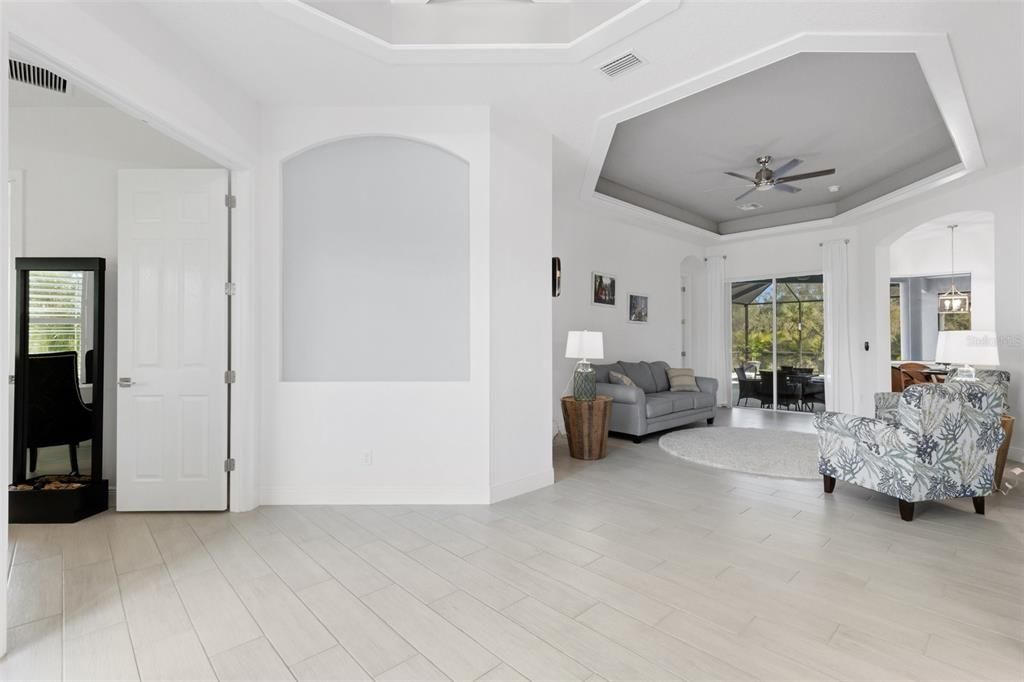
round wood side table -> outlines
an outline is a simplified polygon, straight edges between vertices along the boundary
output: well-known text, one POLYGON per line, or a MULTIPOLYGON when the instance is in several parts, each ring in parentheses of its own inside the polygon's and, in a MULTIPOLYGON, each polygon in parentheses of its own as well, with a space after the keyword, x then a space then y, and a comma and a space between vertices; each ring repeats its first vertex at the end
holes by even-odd
POLYGON ((578 401, 570 396, 561 397, 561 405, 569 443, 570 455, 574 458, 584 460, 594 460, 603 459, 607 453, 608 423, 611 410, 612 400, 610 396, 599 396, 593 401, 578 401))

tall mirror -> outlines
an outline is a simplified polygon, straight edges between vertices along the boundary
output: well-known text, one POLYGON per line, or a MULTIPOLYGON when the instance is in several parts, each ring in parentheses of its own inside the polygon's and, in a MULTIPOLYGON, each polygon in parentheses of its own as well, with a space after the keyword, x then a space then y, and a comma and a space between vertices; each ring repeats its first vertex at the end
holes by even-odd
POLYGON ((103 441, 104 276, 106 262, 101 258, 20 258, 16 260, 16 317, 12 483, 9 489, 11 522, 72 522, 107 509, 107 481, 102 479, 103 441))

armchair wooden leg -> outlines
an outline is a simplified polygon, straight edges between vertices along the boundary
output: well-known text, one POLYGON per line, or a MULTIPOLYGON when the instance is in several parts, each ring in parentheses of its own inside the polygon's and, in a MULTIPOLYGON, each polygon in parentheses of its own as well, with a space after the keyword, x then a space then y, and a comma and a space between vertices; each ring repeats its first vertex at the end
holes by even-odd
POLYGON ((38 448, 29 448, 29 472, 35 472, 37 468, 38 458, 38 448))
POLYGON ((713 425, 715 420, 715 418, 713 417, 707 419, 707 424, 709 425, 713 425))
POLYGON ((639 445, 642 441, 642 437, 634 434, 633 438, 633 442, 639 445))
POLYGON ((824 492, 827 493, 831 493, 835 490, 836 478, 826 475, 823 476, 824 492))
POLYGON ((69 443, 69 451, 71 467, 71 475, 79 475, 79 468, 77 456, 77 443, 69 443))
POLYGON ((976 514, 985 515, 985 497, 981 496, 982 497, 972 497, 974 508, 976 514))
POLYGON ((899 499, 899 511, 902 520, 908 522, 912 521, 914 516, 914 509, 915 503, 899 499))

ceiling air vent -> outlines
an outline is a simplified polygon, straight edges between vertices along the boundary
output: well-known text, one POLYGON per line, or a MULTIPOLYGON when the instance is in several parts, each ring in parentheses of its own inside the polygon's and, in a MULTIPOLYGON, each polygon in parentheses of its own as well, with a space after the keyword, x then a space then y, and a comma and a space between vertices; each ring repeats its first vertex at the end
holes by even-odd
POLYGON ((762 208, 761 204, 754 202, 748 202, 750 203, 741 204, 737 205, 737 208, 742 211, 753 211, 762 208))
POLYGON ((63 94, 67 92, 67 80, 53 72, 40 67, 16 60, 9 59, 9 75, 10 79, 63 94))
POLYGON ((644 62, 632 52, 628 52, 606 63, 599 67, 602 72, 609 77, 615 77, 620 75, 625 72, 641 65, 644 62))

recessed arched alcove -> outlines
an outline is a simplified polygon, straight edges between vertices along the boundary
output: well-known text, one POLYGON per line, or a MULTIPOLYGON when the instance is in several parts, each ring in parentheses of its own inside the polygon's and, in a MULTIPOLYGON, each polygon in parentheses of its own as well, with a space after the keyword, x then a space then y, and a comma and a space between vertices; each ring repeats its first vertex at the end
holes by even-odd
POLYGON ((890 357, 892 361, 930 361, 934 359, 939 332, 956 330, 997 331, 996 318, 995 215, 987 210, 968 210, 942 214, 921 224, 906 226, 893 232, 885 242, 888 257, 890 357), (948 291, 954 286, 970 299, 966 311, 947 314, 939 314, 939 295, 948 291))
POLYGON ((469 379, 469 163, 436 145, 394 136, 365 136, 338 140, 313 147, 287 159, 282 166, 282 379, 286 381, 465 381, 469 379))

